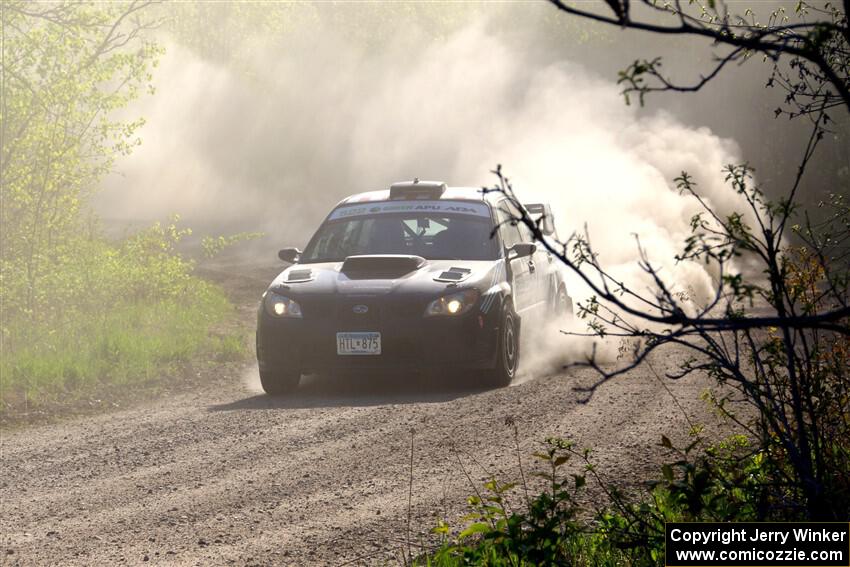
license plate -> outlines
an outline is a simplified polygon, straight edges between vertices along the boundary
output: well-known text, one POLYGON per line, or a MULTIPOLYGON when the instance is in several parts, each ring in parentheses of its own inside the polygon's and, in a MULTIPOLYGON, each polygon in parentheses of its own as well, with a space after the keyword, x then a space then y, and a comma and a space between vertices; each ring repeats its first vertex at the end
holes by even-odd
POLYGON ((381 355, 381 334, 378 332, 338 332, 336 336, 337 340, 337 355, 381 355))

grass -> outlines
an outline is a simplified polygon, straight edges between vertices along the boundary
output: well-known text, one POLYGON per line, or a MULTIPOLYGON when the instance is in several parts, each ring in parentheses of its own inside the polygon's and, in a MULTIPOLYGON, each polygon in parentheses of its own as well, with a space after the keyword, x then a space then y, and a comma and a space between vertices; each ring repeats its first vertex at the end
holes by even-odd
POLYGON ((246 349, 240 333, 233 331, 214 332, 232 314, 233 308, 220 290, 199 280, 197 285, 206 289, 191 301, 162 300, 154 303, 140 302, 118 305, 101 316, 90 318, 82 317, 60 328, 40 324, 26 330, 28 345, 4 355, 0 367, 3 379, 0 383, 0 411, 25 409, 41 405, 65 405, 95 395, 106 386, 133 387, 138 384, 157 380, 183 363, 198 358, 226 361, 242 358, 246 349))
MULTIPOLYGON (((470 541, 466 546, 443 546, 431 555, 415 559, 411 564, 416 567, 458 567, 472 565, 485 565, 491 567, 534 567, 540 564, 516 553, 506 553, 504 549, 490 543, 485 539, 470 541)), ((617 549, 601 535, 589 533, 573 533, 558 542, 561 550, 561 557, 568 561, 568 565, 603 567, 621 567, 633 565, 633 559, 627 554, 617 549)))
POLYGON ((221 289, 193 275, 193 263, 182 258, 174 248, 183 233, 174 228, 157 225, 115 245, 100 239, 79 242, 68 257, 57 263, 42 286, 34 308, 11 308, 25 305, 25 286, 8 285, 3 289, 2 352, 0 359, 0 418, 42 410, 52 412, 104 397, 127 399, 136 392, 166 386, 166 379, 194 365, 243 359, 247 351, 244 330, 234 323, 237 313, 221 289))
POLYGON ((646 483, 643 491, 626 491, 599 475, 589 449, 577 450, 570 441, 558 438, 546 438, 544 449, 533 453, 536 465, 529 476, 542 480, 524 500, 517 497, 530 492, 525 479, 519 483, 488 480, 481 490, 472 484, 473 495, 467 498, 469 513, 463 517, 462 524, 454 529, 443 519, 431 531, 440 541, 407 563, 418 566, 452 567, 464 565, 512 566, 569 565, 656 567, 664 564, 665 526, 667 522, 688 522, 799 521, 804 518, 799 508, 790 515, 776 507, 765 507, 773 483, 767 483, 773 464, 745 435, 733 435, 717 442, 702 436, 702 428, 692 428, 690 444, 678 448, 664 436, 661 444, 672 453, 673 462, 661 465, 661 476, 646 483), (590 501, 576 497, 584 491, 588 479, 595 483, 603 496, 590 501))

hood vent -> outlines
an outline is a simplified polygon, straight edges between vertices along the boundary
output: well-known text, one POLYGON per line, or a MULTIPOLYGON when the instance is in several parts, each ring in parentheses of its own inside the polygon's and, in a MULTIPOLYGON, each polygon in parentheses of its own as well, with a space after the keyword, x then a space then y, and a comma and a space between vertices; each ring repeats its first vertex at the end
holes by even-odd
POLYGON ((419 256, 407 255, 361 255, 357 256, 350 256, 345 259, 340 271, 353 279, 365 279, 370 278, 375 279, 396 278, 418 269, 426 263, 425 259, 419 256))
POLYGON ((456 283, 464 280, 470 276, 472 272, 471 269, 459 267, 450 267, 447 271, 443 271, 440 275, 434 278, 435 281, 452 283, 456 283))
POLYGON ((290 270, 287 274, 286 279, 286 283, 301 283, 311 281, 313 278, 312 269, 297 269, 295 270, 290 270))

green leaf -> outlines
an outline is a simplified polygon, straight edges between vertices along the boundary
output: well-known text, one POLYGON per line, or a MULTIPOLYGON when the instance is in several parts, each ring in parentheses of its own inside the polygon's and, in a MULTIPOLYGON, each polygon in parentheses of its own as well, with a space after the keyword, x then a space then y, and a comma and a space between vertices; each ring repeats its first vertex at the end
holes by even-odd
POLYGON ((437 525, 431 528, 430 533, 439 534, 448 534, 450 531, 448 524, 444 520, 440 520, 437 525))
POLYGON ((487 523, 481 522, 477 522, 470 525, 459 534, 458 539, 465 539, 475 534, 489 532, 491 528, 487 523))
POLYGON ((580 475, 574 474, 575 488, 577 490, 581 488, 586 485, 586 478, 584 475, 580 475))

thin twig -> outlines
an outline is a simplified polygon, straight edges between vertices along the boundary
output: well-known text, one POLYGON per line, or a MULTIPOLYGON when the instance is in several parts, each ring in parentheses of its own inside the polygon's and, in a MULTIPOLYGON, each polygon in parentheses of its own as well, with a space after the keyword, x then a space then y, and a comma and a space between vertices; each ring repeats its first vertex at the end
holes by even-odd
POLYGON ((415 430, 411 428, 410 433, 410 448, 409 471, 409 483, 408 500, 407 517, 406 536, 407 556, 405 559, 405 565, 408 559, 412 559, 411 546, 411 531, 412 509, 413 479, 414 451, 414 444, 415 430))

